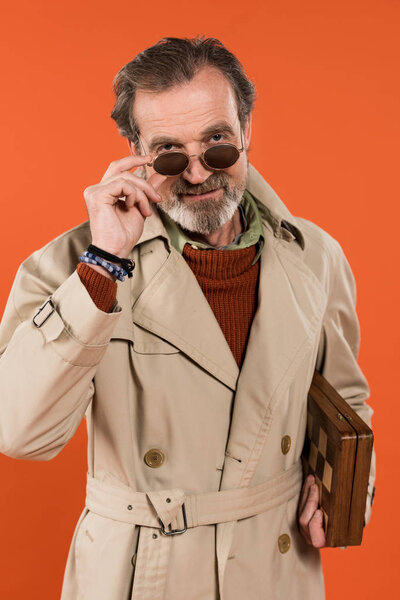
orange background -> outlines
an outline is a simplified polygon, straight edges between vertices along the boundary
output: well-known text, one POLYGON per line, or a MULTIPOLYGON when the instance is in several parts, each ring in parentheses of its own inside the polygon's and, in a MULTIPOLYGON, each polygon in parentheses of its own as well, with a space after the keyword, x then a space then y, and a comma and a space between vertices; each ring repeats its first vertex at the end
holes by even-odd
MULTIPOLYGON (((2 133, 0 305, 1 315, 18 266, 28 255, 56 236, 87 218, 82 189, 99 181, 110 161, 127 155, 126 141, 120 138, 109 115, 113 102, 111 83, 116 72, 138 52, 165 36, 191 36, 201 33, 219 38, 241 59, 258 90, 250 161, 260 170, 294 214, 311 219, 339 240, 352 266, 358 286, 358 314, 363 334, 359 362, 370 383, 378 470, 376 499, 371 523, 365 530, 362 547, 322 550, 328 600, 391 597, 398 584, 399 528, 397 513, 399 449, 395 425, 399 416, 396 385, 399 355, 398 326, 399 285, 398 268, 399 45, 400 5, 399 0, 322 0, 211 1, 115 2, 71 0, 67 2, 22 0, 14 6, 3 6, 0 30, 2 87, 0 116, 2 133)), ((9 600, 58 598, 70 540, 84 502, 86 463, 86 430, 82 423, 71 443, 51 462, 28 462, 0 456, 1 487, 0 506, 0 597, 9 600)))

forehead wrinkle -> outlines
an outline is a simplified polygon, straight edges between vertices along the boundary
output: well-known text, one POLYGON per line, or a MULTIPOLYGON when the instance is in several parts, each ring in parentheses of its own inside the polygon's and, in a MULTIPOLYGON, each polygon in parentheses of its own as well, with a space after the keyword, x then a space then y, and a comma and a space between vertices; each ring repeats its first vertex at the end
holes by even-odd
POLYGON ((184 111, 178 108, 175 111, 171 106, 165 107, 158 107, 141 115, 141 119, 142 125, 150 126, 151 129, 156 130, 154 133, 161 134, 167 129, 174 128, 192 128, 197 130, 201 127, 203 130, 209 123, 218 122, 232 123, 233 118, 236 123, 238 119, 237 112, 229 106, 221 106, 220 102, 217 106, 214 102, 212 106, 197 106, 189 108, 184 111))
POLYGON ((141 123, 140 132, 149 145, 153 145, 158 140, 165 141, 163 140, 178 142, 182 144, 188 143, 192 141, 201 141, 204 137, 205 133, 213 131, 221 124, 226 133, 230 129, 233 134, 237 133, 239 121, 237 111, 229 107, 214 106, 210 107, 194 107, 184 113, 168 110, 168 119, 164 115, 160 118, 160 112, 152 110, 146 114, 145 121, 141 123))

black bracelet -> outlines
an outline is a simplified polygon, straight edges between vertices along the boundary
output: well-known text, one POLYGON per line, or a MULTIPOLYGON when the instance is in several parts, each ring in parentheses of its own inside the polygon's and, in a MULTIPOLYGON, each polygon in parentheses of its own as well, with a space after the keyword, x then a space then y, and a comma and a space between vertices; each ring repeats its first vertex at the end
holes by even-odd
POLYGON ((135 263, 133 260, 125 258, 121 258, 117 256, 107 252, 91 244, 88 247, 88 251, 100 257, 113 262, 119 263, 125 270, 127 272, 128 278, 132 278, 132 272, 135 267, 135 263))

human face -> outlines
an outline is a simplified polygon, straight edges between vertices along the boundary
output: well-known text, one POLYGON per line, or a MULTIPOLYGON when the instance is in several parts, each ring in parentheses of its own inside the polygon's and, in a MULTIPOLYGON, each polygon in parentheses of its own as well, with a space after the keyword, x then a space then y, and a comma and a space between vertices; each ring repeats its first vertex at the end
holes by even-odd
MULTIPOLYGON (((163 151, 182 150, 189 154, 200 154, 205 148, 218 143, 230 142, 240 148, 242 144, 241 131, 235 95, 230 83, 218 70, 206 66, 189 82, 159 93, 140 90, 136 93, 134 105, 134 117, 139 129, 142 143, 145 151, 152 154, 163 151)), ((216 231, 232 219, 245 189, 247 177, 247 149, 250 137, 250 119, 243 132, 244 150, 235 164, 224 170, 214 170, 202 163, 199 156, 192 157, 187 168, 182 174, 167 178, 157 190, 163 199, 157 205, 185 230, 207 235, 216 231)), ((155 171, 146 165, 146 178, 155 171)), ((131 151, 136 152, 134 145, 130 143, 131 151)))

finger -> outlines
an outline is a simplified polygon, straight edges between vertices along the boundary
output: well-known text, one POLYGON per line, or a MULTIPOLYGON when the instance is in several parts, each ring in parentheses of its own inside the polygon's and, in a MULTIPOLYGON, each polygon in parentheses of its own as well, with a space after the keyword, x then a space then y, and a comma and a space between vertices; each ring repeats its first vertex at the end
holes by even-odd
MULTIPOLYGON (((128 171, 124 171, 123 173, 112 176, 108 178, 101 183, 105 184, 117 180, 122 177, 144 192, 148 197, 148 198, 154 202, 160 202, 161 198, 150 182, 143 179, 143 178, 136 176, 128 171)), ((160 176, 163 180, 167 177, 163 176, 160 176)))
POLYGON ((155 172, 155 173, 151 175, 148 181, 152 186, 156 191, 160 186, 167 178, 167 176, 159 174, 160 173, 155 172))
POLYGON ((136 189, 135 192, 136 192, 134 196, 127 196, 125 204, 127 208, 131 208, 134 206, 136 206, 144 218, 148 217, 152 215, 152 210, 151 210, 149 201, 146 195, 143 191, 136 189))
POLYGON ((96 209, 104 205, 113 205, 118 201, 120 197, 135 195, 137 190, 137 188, 129 181, 121 177, 105 184, 99 184, 86 189, 84 193, 85 198, 88 208, 96 209))
POLYGON ((309 523, 309 529, 310 539, 313 546, 317 548, 323 548, 326 544, 326 538, 323 526, 323 512, 319 509, 315 511, 315 512, 309 523))
POLYGON ((129 170, 136 167, 142 166, 151 161, 151 155, 140 156, 142 155, 131 155, 115 161, 110 164, 105 173, 101 181, 103 182, 106 179, 112 176, 129 170))
POLYGON ((308 496, 303 510, 300 516, 299 521, 300 525, 304 528, 308 527, 309 522, 317 509, 318 509, 319 499, 319 490, 317 484, 312 484, 309 490, 308 496))
POLYGON ((301 493, 299 504, 299 513, 302 513, 304 509, 311 485, 314 483, 315 479, 314 475, 310 474, 309 474, 304 481, 301 493))

